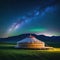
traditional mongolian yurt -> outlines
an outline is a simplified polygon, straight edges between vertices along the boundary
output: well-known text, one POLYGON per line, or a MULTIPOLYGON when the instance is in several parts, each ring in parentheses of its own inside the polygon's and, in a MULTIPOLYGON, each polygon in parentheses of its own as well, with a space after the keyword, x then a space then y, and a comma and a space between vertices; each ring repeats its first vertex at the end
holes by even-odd
POLYGON ((33 49, 42 49, 46 48, 45 45, 46 44, 42 41, 37 39, 33 36, 29 36, 29 37, 17 42, 16 48, 25 48, 30 49, 28 48, 33 49))

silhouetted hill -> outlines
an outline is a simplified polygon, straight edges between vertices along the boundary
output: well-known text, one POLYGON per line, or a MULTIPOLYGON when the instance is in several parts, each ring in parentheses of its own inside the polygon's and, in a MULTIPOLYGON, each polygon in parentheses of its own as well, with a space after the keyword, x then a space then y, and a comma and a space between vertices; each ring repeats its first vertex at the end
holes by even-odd
MULTIPOLYGON (((36 38, 45 42, 60 42, 60 36, 52 36, 52 37, 41 35, 31 34, 31 35, 36 37, 36 38)), ((23 39, 27 37, 29 37, 30 34, 28 33, 29 34, 24 34, 17 36, 10 37, 6 38, 0 38, 0 42, 12 42, 16 43, 18 41, 23 39)))

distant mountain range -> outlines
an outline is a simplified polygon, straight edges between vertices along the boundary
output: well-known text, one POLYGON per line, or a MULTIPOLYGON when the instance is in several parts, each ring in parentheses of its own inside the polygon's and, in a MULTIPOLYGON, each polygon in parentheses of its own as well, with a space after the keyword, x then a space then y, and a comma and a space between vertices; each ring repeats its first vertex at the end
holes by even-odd
MULTIPOLYGON (((33 36, 42 41, 47 42, 60 42, 60 36, 54 36, 48 37, 50 36, 41 35, 31 34, 33 36)), ((20 40, 25 39, 23 38, 29 37, 30 34, 29 33, 28 34, 24 34, 17 36, 10 37, 6 38, 0 38, 0 42, 10 42, 15 43, 20 40)))

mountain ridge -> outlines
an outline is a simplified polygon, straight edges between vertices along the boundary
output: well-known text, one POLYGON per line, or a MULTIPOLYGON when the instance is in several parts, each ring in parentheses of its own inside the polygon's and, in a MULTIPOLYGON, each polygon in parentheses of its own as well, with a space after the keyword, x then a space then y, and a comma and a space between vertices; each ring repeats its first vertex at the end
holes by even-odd
POLYGON ((28 34, 23 34, 16 36, 5 38, 0 38, 0 42, 16 42, 25 38, 30 36, 31 35, 35 37, 40 40, 44 41, 45 43, 45 41, 50 42, 60 42, 60 36, 51 36, 51 37, 43 35, 39 35, 27 33, 28 34))

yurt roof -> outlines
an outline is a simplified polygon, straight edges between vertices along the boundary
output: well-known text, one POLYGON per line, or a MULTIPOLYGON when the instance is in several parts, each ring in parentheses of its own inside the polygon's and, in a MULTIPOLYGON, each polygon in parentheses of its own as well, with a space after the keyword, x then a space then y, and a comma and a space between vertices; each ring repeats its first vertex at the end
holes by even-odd
POLYGON ((17 42, 18 43, 30 43, 34 42, 43 43, 43 42, 39 40, 32 36, 27 38, 26 38, 17 42))

